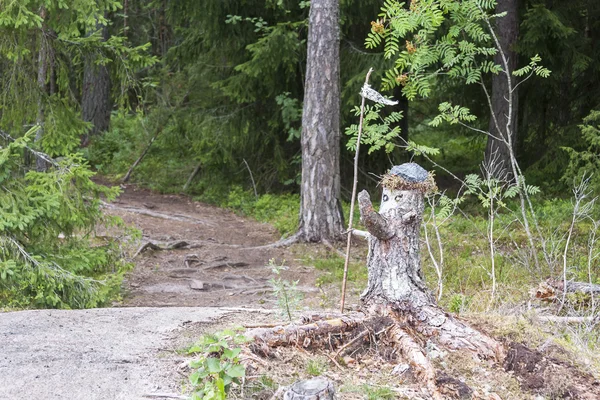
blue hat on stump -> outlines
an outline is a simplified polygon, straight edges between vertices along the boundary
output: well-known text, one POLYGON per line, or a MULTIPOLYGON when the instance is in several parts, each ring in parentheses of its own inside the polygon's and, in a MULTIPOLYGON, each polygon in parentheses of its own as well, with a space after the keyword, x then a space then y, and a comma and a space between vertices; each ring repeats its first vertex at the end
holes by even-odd
POLYGON ((436 191, 437 187, 435 183, 433 173, 429 172, 416 163, 404 163, 404 164, 393 166, 389 172, 382 177, 381 185, 392 190, 417 190, 423 192, 423 193, 436 191))

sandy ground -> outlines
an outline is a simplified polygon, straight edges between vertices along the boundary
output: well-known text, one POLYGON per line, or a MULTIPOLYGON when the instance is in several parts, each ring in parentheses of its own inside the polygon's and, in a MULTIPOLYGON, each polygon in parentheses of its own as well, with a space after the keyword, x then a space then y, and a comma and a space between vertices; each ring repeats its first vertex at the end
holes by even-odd
POLYGON ((209 323, 232 312, 213 308, 173 308, 123 308, 80 310, 39 310, 4 313, 0 315, 0 399, 70 399, 74 400, 113 399, 144 399, 146 395, 161 393, 180 394, 182 378, 176 375, 179 358, 172 345, 181 342, 180 338, 187 326, 209 323))

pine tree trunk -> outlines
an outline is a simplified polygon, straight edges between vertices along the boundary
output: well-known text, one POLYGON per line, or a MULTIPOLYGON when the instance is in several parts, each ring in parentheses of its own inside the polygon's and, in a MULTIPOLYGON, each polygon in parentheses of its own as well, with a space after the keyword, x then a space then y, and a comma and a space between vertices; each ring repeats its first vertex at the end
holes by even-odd
MULTIPOLYGON (((37 82, 39 91, 38 102, 38 111, 36 123, 39 127, 35 137, 35 142, 39 148, 44 135, 45 127, 45 112, 44 108, 45 98, 47 95, 46 82, 48 70, 48 43, 46 35, 46 25, 43 21, 42 23, 40 38, 40 47, 38 57, 38 69, 37 82)), ((38 156, 36 159, 36 170, 39 172, 47 171, 48 165, 45 160, 38 156)), ((46 20, 47 12, 44 6, 40 10, 40 17, 44 20, 46 20)))
MULTIPOLYGON (((96 65, 97 57, 92 54, 85 57, 82 99, 82 116, 84 121, 93 123, 93 125, 89 132, 82 138, 82 145, 86 147, 91 137, 109 129, 111 106, 110 91, 111 83, 108 68, 104 65, 96 65)), ((101 31, 102 38, 104 41, 108 39, 108 27, 97 23, 96 29, 101 31)))
POLYGON ((314 242, 341 238, 343 229, 343 219, 339 200, 340 194, 339 149, 340 134, 339 129, 340 109, 339 62, 339 0, 313 0, 310 7, 308 41, 307 65, 302 123, 302 176, 299 239, 314 242))
MULTIPOLYGON (((493 136, 509 141, 509 134, 513 152, 516 148, 517 136, 518 97, 516 91, 511 95, 512 109, 509 123, 508 119, 509 111, 509 88, 506 75, 502 72, 492 77, 492 89, 491 98, 493 110, 500 132, 497 128, 493 118, 490 118, 489 131, 493 136)), ((511 76, 517 65, 517 55, 513 48, 518 38, 519 25, 518 12, 518 0, 499 0, 496 7, 496 13, 507 12, 507 15, 496 20, 495 31, 507 59, 511 76)), ((504 179, 512 178, 509 147, 502 141, 492 137, 488 137, 485 153, 485 163, 493 177, 504 179)), ((504 67, 501 56, 497 54, 494 59, 495 63, 504 67)))

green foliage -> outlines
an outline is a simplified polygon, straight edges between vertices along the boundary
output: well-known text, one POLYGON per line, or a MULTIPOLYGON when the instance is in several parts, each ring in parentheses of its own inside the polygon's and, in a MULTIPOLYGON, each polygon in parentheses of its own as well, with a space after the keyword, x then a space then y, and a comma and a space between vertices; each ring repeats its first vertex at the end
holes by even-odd
POLYGON ((0 304, 5 306, 20 307, 82 308, 102 306, 118 294, 122 276, 129 266, 123 259, 119 238, 103 240, 94 239, 94 227, 100 223, 107 225, 122 225, 119 219, 105 217, 101 210, 101 197, 111 201, 118 193, 118 188, 108 188, 96 184, 90 179, 93 174, 79 155, 68 155, 46 172, 30 171, 22 174, 22 157, 24 153, 33 151, 28 147, 33 130, 29 134, 10 142, 0 150, 0 304))
POLYGON ((291 282, 282 278, 281 273, 283 266, 277 266, 274 259, 269 260, 269 265, 276 277, 271 278, 269 282, 273 288, 274 294, 277 300, 281 315, 286 318, 291 322, 293 317, 293 313, 298 310, 301 304, 303 297, 300 291, 296 287, 299 281, 291 282))
POLYGON ((71 4, 55 0, 36 0, 26 2, 18 1, 6 2, 0 11, 0 70, 6 71, 0 84, 3 95, 0 100, 0 128, 7 130, 15 137, 23 135, 18 125, 34 121, 43 124, 44 134, 41 143, 36 143, 42 150, 51 155, 62 155, 73 152, 79 144, 81 134, 91 127, 81 121, 77 93, 81 93, 84 67, 86 57, 93 54, 97 64, 107 66, 111 73, 114 100, 118 104, 127 104, 129 90, 135 89, 136 83, 132 76, 135 70, 151 66, 158 59, 146 55, 149 45, 130 46, 123 36, 112 35, 105 42, 100 34, 101 28, 111 23, 105 16, 120 9, 120 2, 112 0, 84 0, 71 4), (44 88, 40 87, 39 78, 43 81, 44 88))
POLYGON ((536 64, 542 60, 537 53, 531 60, 529 64, 517 70, 513 71, 513 75, 519 77, 529 75, 534 75, 539 76, 543 78, 548 78, 550 75, 550 70, 539 65, 536 64))
MULTIPOLYGON (((400 128, 397 124, 403 117, 401 112, 392 112, 384 118, 380 115, 385 105, 380 104, 376 104, 372 106, 366 105, 364 110, 363 129, 361 137, 361 144, 368 144, 368 155, 382 148, 388 153, 392 152, 395 146, 392 140, 400 136, 400 128)), ((345 130, 345 134, 350 137, 347 143, 347 148, 355 152, 358 135, 358 125, 352 124, 345 130)), ((360 116, 361 111, 360 107, 355 107, 353 110, 356 117, 360 116)))
POLYGON ((299 124, 301 120, 302 112, 302 108, 299 99, 290 98, 290 92, 285 92, 285 93, 278 95, 275 99, 281 110, 281 114, 285 129, 289 132, 288 137, 288 141, 298 140, 300 139, 301 131, 299 124))
POLYGON ((448 309, 450 312, 458 314, 462 312, 467 309, 472 299, 462 294, 455 294, 450 297, 448 304, 448 309))
POLYGON ((314 359, 312 359, 307 362, 306 367, 306 373, 311 376, 316 377, 323 375, 323 373, 327 371, 327 363, 322 360, 314 359))
POLYGON ((198 359, 190 363, 190 367, 195 371, 188 377, 193 387, 192 399, 203 400, 225 400, 233 384, 240 384, 246 373, 245 368, 240 362, 241 347, 234 347, 249 342, 247 338, 240 334, 240 330, 227 330, 222 332, 203 336, 198 342, 189 349, 187 353, 198 355, 198 359))
POLYGON ((579 146, 582 150, 577 150, 571 147, 561 147, 569 156, 569 163, 562 178, 564 182, 570 185, 575 182, 579 182, 586 177, 590 179, 591 188, 596 192, 600 191, 600 111, 593 110, 583 121, 583 124, 579 125, 584 146, 579 146))
POLYGON ((389 59, 395 58, 394 67, 387 71, 383 80, 383 88, 392 88, 402 84, 404 94, 411 100, 417 96, 426 97, 431 93, 432 79, 442 73, 454 78, 461 78, 468 84, 479 82, 483 73, 497 73, 501 68, 488 59, 497 52, 487 26, 496 2, 475 0, 459 1, 413 0, 408 9, 400 1, 388 0, 384 4, 379 15, 380 19, 374 23, 366 41, 366 48, 374 48, 383 43, 385 57, 389 59))
POLYGON ((540 191, 538 187, 531 185, 525 185, 521 177, 517 183, 506 182, 492 177, 487 177, 483 179, 479 176, 474 174, 470 174, 465 177, 466 190, 465 194, 472 194, 476 196, 484 208, 489 208, 493 201, 498 207, 507 208, 506 200, 515 198, 519 192, 519 187, 522 186, 525 192, 530 196, 537 195, 540 191))
POLYGON ((439 105, 439 110, 440 114, 435 117, 430 123, 431 126, 436 127, 440 125, 444 121, 453 124, 464 122, 472 122, 476 120, 476 116, 472 115, 468 108, 455 105, 454 106, 448 102, 444 102, 439 105))
MULTIPOLYGON (((308 257, 303 261, 309 265, 313 265, 318 270, 324 272, 317 280, 317 285, 332 284, 330 283, 341 284, 344 270, 344 259, 336 255, 329 255, 325 257, 308 257)), ((367 283, 367 271, 362 262, 350 262, 348 272, 348 282, 356 283, 356 285, 360 287, 367 283)))
POLYGON ((87 148, 83 149, 84 154, 91 166, 104 175, 121 178, 135 160, 137 149, 146 144, 150 139, 149 134, 144 128, 143 116, 141 113, 134 116, 130 116, 122 112, 112 114, 110 130, 99 136, 93 138, 91 143, 87 148))
POLYGON ((363 385, 363 391, 366 399, 371 400, 392 400, 397 398, 396 394, 388 387, 375 386, 367 385, 363 385))
POLYGON ((271 194, 266 194, 256 198, 251 191, 244 191, 240 186, 234 186, 230 191, 226 200, 221 205, 241 214, 253 217, 259 221, 273 224, 284 237, 297 231, 299 206, 299 196, 290 194, 275 195, 271 194))

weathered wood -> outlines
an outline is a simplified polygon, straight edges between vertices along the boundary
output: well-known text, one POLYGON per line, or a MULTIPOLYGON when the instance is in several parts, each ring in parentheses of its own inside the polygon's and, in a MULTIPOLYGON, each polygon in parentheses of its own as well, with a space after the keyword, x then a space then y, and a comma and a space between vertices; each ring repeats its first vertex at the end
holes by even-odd
POLYGON ((365 319, 365 315, 356 315, 352 316, 344 316, 340 318, 325 320, 319 320, 312 323, 301 325, 290 325, 267 329, 263 328, 252 329, 245 334, 248 338, 253 338, 257 344, 263 348, 273 348, 283 346, 295 345, 307 348, 322 337, 326 337, 331 334, 336 334, 346 332, 357 328, 365 319))
POLYGON ((429 390, 433 398, 437 400, 443 399, 436 385, 436 373, 430 361, 425 354, 423 349, 408 332, 396 325, 392 328, 390 333, 397 347, 409 363, 413 369, 417 378, 424 382, 429 390))
POLYGON ((455 389, 456 379, 438 376, 421 343, 429 341, 451 350, 466 350, 480 358, 501 361, 505 356, 504 346, 499 342, 446 313, 438 307, 424 283, 421 265, 419 242, 420 226, 424 209, 424 193, 435 188, 435 183, 430 174, 414 163, 409 163, 393 167, 381 182, 384 187, 380 211, 376 213, 366 190, 357 195, 362 220, 369 233, 368 276, 368 286, 361 297, 365 314, 357 313, 327 320, 312 317, 310 324, 281 326, 269 329, 254 329, 248 335, 254 339, 252 350, 270 356, 269 348, 294 345, 306 348, 317 348, 326 346, 332 351, 338 350, 332 359, 345 352, 348 347, 358 344, 372 331, 375 338, 384 333, 391 343, 412 367, 416 377, 423 382, 434 399, 443 399, 446 393, 460 392, 463 388, 455 389))
POLYGON ((419 235, 424 207, 424 198, 421 192, 414 190, 392 190, 385 188, 382 199, 382 212, 378 213, 374 210, 368 193, 364 191, 358 194, 359 205, 362 221, 371 235, 369 239, 369 250, 367 262, 368 274, 368 287, 361 297, 365 304, 374 303, 388 303, 409 301, 415 308, 435 303, 433 299, 425 286, 421 272, 419 235))
POLYGON ((191 183, 200 170, 202 165, 202 162, 199 162, 193 171, 188 178, 183 188, 183 192, 187 192, 188 189, 191 183))
MULTIPOLYGON (((599 294, 600 294, 600 285, 584 282, 570 281, 566 281, 566 292, 569 293, 599 294)), ((554 288, 562 292, 565 286, 564 281, 560 280, 549 280, 549 284, 554 288)))
POLYGON ((296 382, 286 391, 283 397, 284 400, 331 400, 335 399, 335 389, 333 383, 327 379, 322 377, 318 377, 312 379, 296 382))

